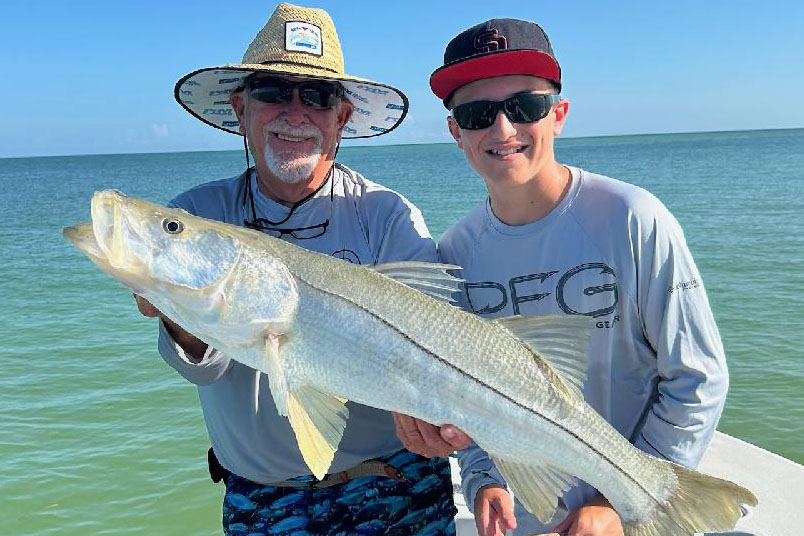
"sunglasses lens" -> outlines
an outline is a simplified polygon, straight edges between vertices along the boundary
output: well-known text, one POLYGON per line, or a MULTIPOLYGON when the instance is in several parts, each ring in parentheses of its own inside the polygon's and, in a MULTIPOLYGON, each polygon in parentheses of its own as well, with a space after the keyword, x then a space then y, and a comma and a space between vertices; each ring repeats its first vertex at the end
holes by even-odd
POLYGON ((455 120, 462 129, 474 130, 487 128, 493 124, 496 118, 499 103, 492 101, 475 101, 456 106, 453 110, 453 116, 455 120))
POLYGON ((299 95, 302 102, 308 106, 319 109, 327 109, 332 107, 336 104, 338 95, 338 87, 333 84, 321 82, 311 82, 299 84, 299 95))
POLYGON ((552 105, 551 95, 528 93, 520 93, 506 100, 504 105, 506 114, 511 121, 515 123, 525 123, 539 121, 547 115, 552 105))
POLYGON ((329 219, 320 224, 304 228, 295 229, 290 232, 291 235, 298 240, 303 240, 316 238, 325 234, 329 223, 329 219))
POLYGON ((292 93, 292 86, 284 81, 277 79, 258 79, 252 83, 250 91, 250 96, 258 101, 266 103, 281 103, 290 100, 292 93))

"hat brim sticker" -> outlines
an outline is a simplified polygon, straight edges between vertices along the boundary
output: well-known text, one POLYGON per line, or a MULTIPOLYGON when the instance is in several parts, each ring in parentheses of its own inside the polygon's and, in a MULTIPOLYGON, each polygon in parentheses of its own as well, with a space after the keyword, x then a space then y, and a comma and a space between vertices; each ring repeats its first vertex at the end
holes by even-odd
POLYGON ((290 52, 301 52, 321 56, 323 55, 322 33, 319 27, 308 22, 296 21, 287 21, 285 24, 285 49, 290 52))

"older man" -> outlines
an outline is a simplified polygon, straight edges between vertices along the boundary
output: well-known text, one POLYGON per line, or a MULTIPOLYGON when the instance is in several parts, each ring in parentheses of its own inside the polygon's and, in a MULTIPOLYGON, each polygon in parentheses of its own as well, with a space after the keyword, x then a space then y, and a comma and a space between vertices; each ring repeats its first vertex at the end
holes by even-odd
MULTIPOLYGON (((323 10, 280 4, 246 51, 242 64, 196 70, 178 81, 175 93, 180 104, 197 118, 223 130, 243 135, 247 144, 245 172, 236 177, 203 184, 178 196, 172 204, 204 217, 250 227, 353 263, 371 264, 403 260, 436 261, 436 251, 419 211, 402 196, 370 181, 334 160, 341 137, 365 137, 383 134, 395 128, 405 116, 408 101, 399 90, 344 73, 343 57, 332 20, 323 10), (255 167, 248 167, 248 151, 254 156, 255 167)), ((266 376, 230 359, 189 334, 139 297, 140 311, 147 316, 161 316, 159 347, 163 359, 197 387, 212 446, 209 453, 212 479, 223 478, 227 487, 222 511, 225 534, 411 534, 454 535, 452 490, 448 463, 444 458, 427 459, 403 449, 395 434, 391 414, 349 402, 350 419, 327 477, 319 481, 310 475, 287 420, 276 413, 266 376)))

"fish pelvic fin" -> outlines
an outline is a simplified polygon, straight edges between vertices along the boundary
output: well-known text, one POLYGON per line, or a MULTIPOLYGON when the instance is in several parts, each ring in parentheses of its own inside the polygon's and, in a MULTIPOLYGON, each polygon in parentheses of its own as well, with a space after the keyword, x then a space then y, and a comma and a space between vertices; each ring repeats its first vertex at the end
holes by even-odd
POLYGON ((591 317, 580 315, 546 315, 529 317, 517 316, 501 318, 494 321, 509 331, 533 352, 548 362, 559 375, 569 389, 582 398, 582 391, 585 383, 588 366, 587 349, 594 322, 591 317))
POLYGON ((574 484, 575 480, 573 476, 555 468, 545 465, 539 466, 508 462, 492 456, 492 460, 513 492, 516 499, 529 511, 545 524, 552 519, 558 504, 558 498, 574 484))
POLYGON ((639 523, 623 522, 624 536, 690 536, 695 533, 724 532, 732 530, 744 512, 744 506, 756 506, 758 501, 751 491, 729 481, 709 476, 670 462, 663 462, 671 465, 678 483, 676 491, 665 501, 657 505, 656 514, 646 521, 639 523))
POLYGON ((374 265, 369 268, 436 299, 449 303, 454 303, 461 290, 462 279, 452 276, 447 272, 460 270, 459 266, 454 265, 416 261, 400 261, 374 265))
POLYGON ((328 394, 308 386, 301 386, 290 391, 288 397, 288 416, 304 461, 316 478, 322 479, 329 469, 344 432, 349 414, 345 399, 328 394))

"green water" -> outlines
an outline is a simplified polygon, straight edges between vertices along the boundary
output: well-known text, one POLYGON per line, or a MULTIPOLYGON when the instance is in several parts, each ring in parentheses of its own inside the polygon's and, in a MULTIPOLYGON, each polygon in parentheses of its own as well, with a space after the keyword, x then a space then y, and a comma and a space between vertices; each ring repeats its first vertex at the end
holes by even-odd
MULTIPOLYGON (((0 535, 87 534, 219 534, 221 489, 206 478, 205 454, 208 444, 195 390, 164 364, 155 351, 155 323, 138 315, 130 292, 103 274, 61 238, 60 228, 89 218, 89 199, 95 189, 114 188, 161 203, 194 184, 239 173, 244 162, 237 152, 0 159, 0 306, 0 535)), ((731 369, 731 391, 719 429, 804 464, 804 145, 804 130, 788 130, 559 140, 558 159, 646 187, 667 204, 681 222, 704 279, 721 332, 731 369)), ((340 149, 339 159, 372 179, 401 191, 422 209, 434 236, 484 198, 483 185, 451 144, 340 149)))

